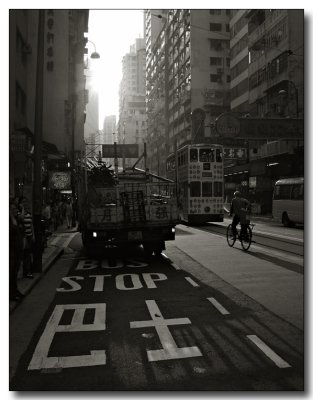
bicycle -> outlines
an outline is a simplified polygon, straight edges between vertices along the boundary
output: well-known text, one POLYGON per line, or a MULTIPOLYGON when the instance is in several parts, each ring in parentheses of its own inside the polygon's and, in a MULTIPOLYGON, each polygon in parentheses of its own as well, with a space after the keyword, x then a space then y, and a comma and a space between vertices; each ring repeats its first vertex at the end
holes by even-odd
POLYGON ((254 225, 249 223, 247 227, 247 229, 246 233, 243 238, 242 231, 242 227, 240 227, 240 231, 237 230, 235 238, 233 235, 232 228, 232 224, 228 225, 226 234, 227 242, 230 247, 233 247, 237 239, 240 240, 241 246, 244 251, 247 251, 250 247, 252 242, 252 232, 254 225))

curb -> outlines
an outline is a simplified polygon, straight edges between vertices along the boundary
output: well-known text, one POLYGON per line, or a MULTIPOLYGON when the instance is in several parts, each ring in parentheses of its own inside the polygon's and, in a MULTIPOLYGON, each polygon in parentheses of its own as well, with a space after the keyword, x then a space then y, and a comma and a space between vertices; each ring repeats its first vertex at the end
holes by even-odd
MULTIPOLYGON (((64 252, 64 247, 59 247, 55 249, 55 250, 51 255, 46 261, 44 265, 42 267, 42 272, 38 273, 38 275, 33 277, 35 278, 31 280, 30 280, 26 287, 23 291, 25 296, 30 293, 33 288, 42 278, 52 266, 55 262, 64 252)), ((17 301, 10 301, 9 299, 9 314, 11 314, 23 301, 24 297, 17 301)))

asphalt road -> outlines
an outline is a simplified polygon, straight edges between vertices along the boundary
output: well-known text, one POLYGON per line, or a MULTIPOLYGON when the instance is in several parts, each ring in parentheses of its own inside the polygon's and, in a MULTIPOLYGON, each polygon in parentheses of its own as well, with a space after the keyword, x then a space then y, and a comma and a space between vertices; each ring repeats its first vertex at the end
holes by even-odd
POLYGON ((192 262, 177 248, 168 252, 169 257, 145 259, 141 249, 111 251, 93 260, 87 259, 78 236, 71 243, 71 250, 62 256, 10 319, 10 338, 12 378, 10 384, 10 390, 52 391, 83 390, 135 391, 206 390, 224 391, 293 390, 303 390, 303 332, 270 311, 251 298, 208 271, 206 283, 192 274, 192 262), (14 350, 15 343, 25 349, 20 358, 14 350), (175 260, 179 260, 184 267, 179 267, 175 260))

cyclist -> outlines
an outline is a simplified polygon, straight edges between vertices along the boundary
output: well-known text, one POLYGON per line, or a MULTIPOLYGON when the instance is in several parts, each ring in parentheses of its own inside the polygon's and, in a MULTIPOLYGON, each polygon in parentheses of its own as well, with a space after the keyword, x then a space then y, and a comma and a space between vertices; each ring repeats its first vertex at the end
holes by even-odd
POLYGON ((241 233, 245 238, 247 231, 247 227, 249 223, 246 219, 247 212, 248 213, 251 209, 251 205, 249 201, 243 197, 239 191, 235 191, 234 193, 234 197, 232 200, 231 205, 230 212, 229 216, 232 217, 233 214, 232 228, 233 238, 235 238, 237 233, 237 228, 236 228, 239 222, 241 223, 241 233))

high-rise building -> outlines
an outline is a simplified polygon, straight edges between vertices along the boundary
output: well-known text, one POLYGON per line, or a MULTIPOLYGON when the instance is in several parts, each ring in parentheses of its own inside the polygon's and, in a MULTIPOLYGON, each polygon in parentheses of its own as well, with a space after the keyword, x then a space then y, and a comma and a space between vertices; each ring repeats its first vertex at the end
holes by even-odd
POLYGON ((231 112, 254 119, 254 125, 262 124, 262 119, 270 121, 273 132, 278 129, 282 119, 288 118, 285 124, 285 134, 289 140, 265 138, 262 141, 250 136, 245 143, 248 153, 248 158, 246 164, 225 168, 225 194, 230 196, 235 186, 245 190, 251 201, 257 204, 260 212, 270 212, 273 186, 275 181, 282 177, 297 176, 303 175, 303 142, 297 138, 297 131, 300 125, 295 120, 303 119, 304 101, 304 19, 303 10, 291 9, 268 10, 260 9, 250 10, 232 10, 230 24, 231 39, 230 44, 231 86, 231 112), (294 136, 295 140, 290 140, 294 136))
POLYGON ((116 128, 116 117, 115 115, 111 115, 109 116, 105 116, 103 126, 103 143, 106 144, 113 144, 115 140, 116 128))
MULTIPOLYGON (((134 45, 130 46, 130 51, 123 57, 122 64, 122 80, 120 84, 119 99, 119 111, 118 134, 118 142, 128 144, 138 144, 141 153, 143 150, 143 144, 145 140, 146 132, 146 105, 145 101, 146 93, 146 69, 145 46, 144 39, 141 38, 136 40, 134 45)), ((136 160, 126 159, 126 164, 130 165, 136 160)))
POLYGON ((98 156, 100 148, 99 143, 102 143, 102 133, 99 129, 99 96, 98 91, 94 83, 94 74, 92 66, 92 62, 97 62, 97 60, 94 61, 88 57, 85 61, 85 66, 86 92, 86 115, 84 127, 84 137, 87 144, 86 151, 87 156, 98 156))
POLYGON ((147 46, 151 44, 151 52, 147 53, 147 98, 148 126, 147 135, 149 168, 155 172, 165 173, 165 158, 179 147, 186 143, 203 141, 205 137, 210 137, 215 134, 211 129, 211 125, 218 115, 230 109, 229 91, 230 87, 229 26, 230 10, 182 10, 168 10, 166 16, 156 14, 153 9, 146 13, 146 40, 147 46), (196 112, 200 109, 206 118, 200 130, 195 128, 192 123, 192 113, 196 112), (159 20, 163 21, 163 26, 157 38, 152 38, 153 24, 159 24, 159 20))

